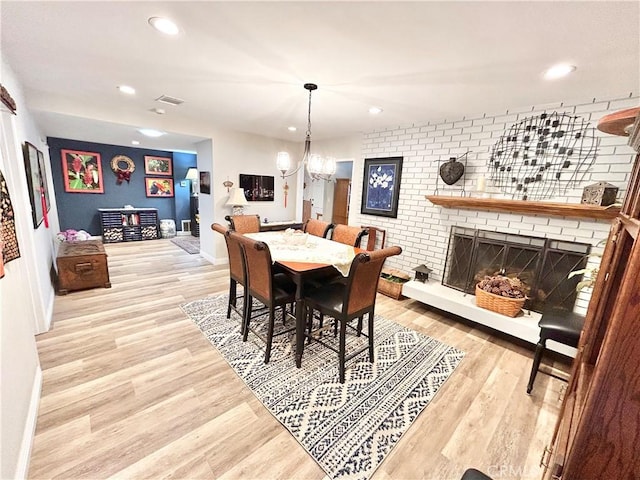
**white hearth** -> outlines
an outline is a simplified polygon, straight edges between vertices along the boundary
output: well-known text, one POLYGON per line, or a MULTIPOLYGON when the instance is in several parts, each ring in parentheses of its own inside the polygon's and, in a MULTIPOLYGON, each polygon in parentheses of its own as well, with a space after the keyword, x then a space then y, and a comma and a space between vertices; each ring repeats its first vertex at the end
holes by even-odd
MULTIPOLYGON (((513 318, 478 307, 475 302, 475 296, 442 285, 438 282, 434 281, 419 282, 414 280, 404 284, 402 291, 403 295, 439 309, 446 311, 501 332, 505 333, 535 345, 539 338, 539 331, 538 322, 542 315, 533 311, 524 310, 519 316, 513 318)), ((549 340, 546 348, 571 357, 575 357, 577 349, 549 340)))

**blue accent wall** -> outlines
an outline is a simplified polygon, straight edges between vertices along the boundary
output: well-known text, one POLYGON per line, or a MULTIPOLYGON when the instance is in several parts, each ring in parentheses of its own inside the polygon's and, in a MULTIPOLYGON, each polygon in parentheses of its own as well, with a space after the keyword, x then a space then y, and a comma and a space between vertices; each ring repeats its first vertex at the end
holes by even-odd
POLYGON ((158 208, 158 219, 174 219, 179 230, 180 220, 189 218, 189 207, 190 185, 181 186, 181 181, 190 166, 196 167, 196 155, 181 153, 119 146, 66 139, 48 137, 47 142, 49 147, 54 187, 60 226, 63 231, 67 229, 84 230, 93 235, 101 235, 101 226, 98 208, 121 208, 125 205, 132 205, 137 208, 158 208), (103 178, 104 193, 70 193, 65 191, 61 152, 64 149, 99 153, 103 178), (145 176, 144 157, 148 155, 173 158, 174 198, 147 197, 144 180, 145 176), (118 155, 125 155, 132 159, 135 165, 135 169, 128 184, 125 180, 120 186, 115 183, 117 178, 111 167, 111 159, 118 155))
POLYGON ((173 159, 174 183, 176 183, 175 198, 175 217, 177 230, 181 229, 181 220, 190 220, 190 205, 191 183, 188 179, 184 181, 188 168, 197 166, 197 155, 188 153, 178 152, 173 152, 173 159), (180 182, 186 182, 186 187, 180 187, 180 182))

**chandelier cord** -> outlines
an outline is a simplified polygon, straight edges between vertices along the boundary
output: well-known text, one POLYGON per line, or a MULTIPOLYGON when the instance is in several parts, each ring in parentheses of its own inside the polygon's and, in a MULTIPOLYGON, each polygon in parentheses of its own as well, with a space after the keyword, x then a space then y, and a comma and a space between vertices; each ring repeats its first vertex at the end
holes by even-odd
POLYGON ((306 133, 307 137, 310 137, 311 131, 311 104, 312 90, 309 90, 309 94, 308 111, 308 120, 307 129, 306 133))

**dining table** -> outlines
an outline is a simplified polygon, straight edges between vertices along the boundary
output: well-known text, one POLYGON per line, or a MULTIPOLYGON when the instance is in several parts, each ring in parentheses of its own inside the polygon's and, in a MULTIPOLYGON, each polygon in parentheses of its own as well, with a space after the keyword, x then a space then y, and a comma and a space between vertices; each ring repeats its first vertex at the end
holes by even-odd
POLYGON ((304 348, 305 330, 304 291, 310 280, 337 272, 344 277, 348 276, 350 267, 353 259, 357 253, 364 252, 364 250, 327 239, 299 232, 293 232, 288 230, 253 233, 244 235, 255 240, 268 244, 273 263, 278 265, 283 272, 289 276, 296 285, 295 304, 296 334, 296 351, 295 356, 296 366, 300 369, 304 348))

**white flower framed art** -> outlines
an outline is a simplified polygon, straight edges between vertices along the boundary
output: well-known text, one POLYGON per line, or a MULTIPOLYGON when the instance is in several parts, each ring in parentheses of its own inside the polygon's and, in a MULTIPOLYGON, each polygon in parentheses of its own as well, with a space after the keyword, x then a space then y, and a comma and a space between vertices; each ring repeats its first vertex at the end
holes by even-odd
POLYGON ((402 167, 403 157, 389 157, 387 158, 365 159, 362 195, 361 213, 365 214, 395 218, 397 218, 398 204, 402 167))

